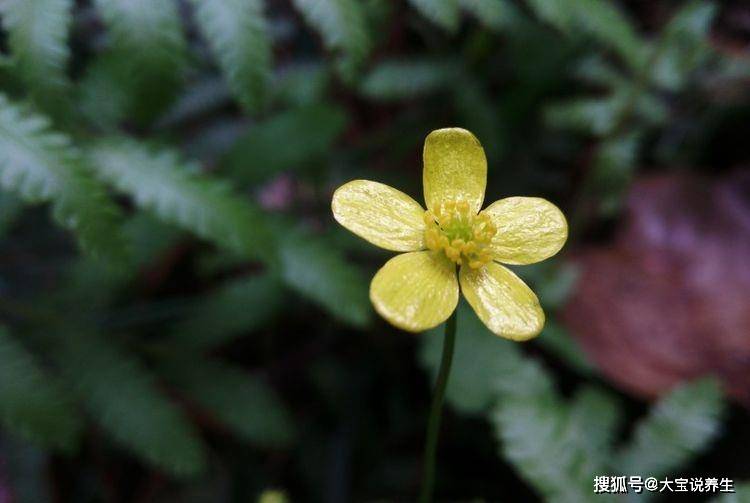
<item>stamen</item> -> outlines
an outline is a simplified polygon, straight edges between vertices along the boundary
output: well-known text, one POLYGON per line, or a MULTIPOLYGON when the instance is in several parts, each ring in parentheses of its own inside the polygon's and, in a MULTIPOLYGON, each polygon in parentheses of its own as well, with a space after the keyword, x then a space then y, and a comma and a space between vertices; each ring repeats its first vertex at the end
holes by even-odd
POLYGON ((442 202, 431 211, 426 211, 424 215, 424 221, 427 226, 425 233, 425 243, 428 249, 444 253, 446 257, 457 264, 465 263, 470 267, 475 269, 483 266, 491 260, 489 245, 497 231, 489 216, 485 214, 474 214, 468 202, 463 200, 442 202))

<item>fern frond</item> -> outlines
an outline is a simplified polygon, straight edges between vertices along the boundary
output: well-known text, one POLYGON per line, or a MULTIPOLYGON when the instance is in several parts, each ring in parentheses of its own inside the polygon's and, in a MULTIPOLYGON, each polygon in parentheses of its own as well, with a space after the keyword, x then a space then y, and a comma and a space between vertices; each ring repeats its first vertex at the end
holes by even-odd
POLYGON ((77 445, 82 429, 82 420, 77 411, 66 398, 66 393, 57 384, 35 361, 25 348, 11 336, 5 328, 0 325, 0 421, 9 430, 39 444, 69 451, 77 445))
POLYGON ((549 23, 564 32, 571 34, 582 33, 612 48, 629 64, 632 69, 639 70, 644 63, 647 50, 646 44, 636 33, 631 22, 616 5, 606 0, 526 0, 540 19, 549 23))
POLYGON ((183 161, 176 152, 163 148, 152 148, 126 138, 115 138, 94 143, 88 150, 90 162, 101 178, 132 197, 136 205, 154 213, 157 218, 187 230, 245 257, 260 259, 268 259, 267 253, 274 249, 271 237, 265 230, 265 223, 261 214, 252 204, 232 192, 227 184, 200 173, 200 167, 195 163, 183 161))
POLYGON ((278 227, 280 236, 279 249, 282 277, 286 284, 342 320, 355 326, 362 327, 370 321, 372 311, 368 297, 367 282, 359 269, 347 261, 336 247, 323 237, 310 234, 287 224, 278 227))
POLYGON ((152 465, 179 476, 193 475, 205 469, 205 446, 195 430, 176 406, 158 391, 154 378, 138 360, 110 340, 83 332, 70 331, 60 337, 54 356, 58 361, 63 374, 77 392, 89 413, 115 441, 152 465))
POLYGON ((268 87, 271 75, 272 57, 270 37, 266 20, 264 16, 262 0, 192 0, 195 10, 195 17, 201 31, 216 57, 230 87, 242 106, 251 113, 262 109, 268 98, 268 87))
POLYGON ((0 14, 3 26, 8 33, 8 42, 19 76, 29 91, 32 99, 39 108, 58 117, 64 100, 62 96, 70 83, 66 73, 70 52, 67 42, 72 16, 73 0, 5 0, 0 3, 0 14))
POLYGON ((460 0, 460 6, 471 13, 485 26, 489 29, 497 31, 518 29, 522 23, 526 22, 526 19, 515 4, 508 0, 460 0))
POLYGON ((460 14, 458 0, 409 0, 413 7, 429 20, 451 33, 455 32, 458 27, 460 19, 460 14))
POLYGON ((448 88, 455 79, 458 73, 456 66, 447 61, 442 61, 426 59, 417 59, 413 60, 389 60, 381 62, 370 71, 363 79, 361 83, 361 91, 367 97, 387 101, 393 100, 410 99, 448 88))
POLYGON ((326 47, 332 51, 339 51, 342 55, 339 61, 339 69, 345 78, 351 80, 370 50, 370 38, 368 33, 362 4, 357 0, 293 0, 294 5, 302 14, 308 23, 319 32, 326 47))
POLYGON ((330 153, 334 142, 341 134, 347 122, 347 117, 341 108, 323 104, 318 104, 290 109, 256 123, 244 134, 240 136, 221 161, 221 166, 237 183, 250 184, 259 183, 285 170, 301 171, 305 167, 323 159, 330 153))
POLYGON ((74 232, 83 249, 95 256, 121 263, 124 259, 126 247, 120 231, 118 206, 109 198, 105 188, 89 173, 84 160, 67 137, 51 129, 48 119, 12 102, 0 93, 0 187, 13 192, 29 203, 51 202, 55 219, 64 227, 74 232))
POLYGON ((116 73, 116 81, 131 95, 130 112, 140 120, 148 120, 165 108, 173 97, 186 61, 186 43, 182 30, 179 13, 173 0, 95 0, 95 4, 103 18, 109 33, 109 53, 114 63, 107 68, 116 73))
POLYGON ((678 468, 698 454, 718 435, 725 406, 722 393, 717 382, 711 379, 705 379, 680 386, 656 403, 645 418, 636 427, 630 444, 624 447, 615 460, 614 464, 619 473, 647 473, 655 477, 663 476, 678 468))
POLYGON ((287 445, 293 438, 295 431, 291 416, 273 389, 262 381, 238 367, 204 358, 198 355, 183 355, 166 358, 160 362, 159 369, 166 378, 174 383, 187 397, 206 409, 248 442, 264 447, 275 448, 287 445))

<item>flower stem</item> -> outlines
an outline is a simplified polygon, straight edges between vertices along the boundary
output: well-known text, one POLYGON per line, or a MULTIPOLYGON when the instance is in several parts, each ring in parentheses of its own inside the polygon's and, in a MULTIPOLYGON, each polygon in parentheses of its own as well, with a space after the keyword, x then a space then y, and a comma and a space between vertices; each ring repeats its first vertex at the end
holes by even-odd
POLYGON ((436 461, 436 454, 443 402, 450 372, 454 352, 457 314, 455 310, 446 322, 441 363, 435 386, 427 428, 427 435, 424 456, 424 470, 421 493, 419 503, 430 503, 433 497, 436 461))

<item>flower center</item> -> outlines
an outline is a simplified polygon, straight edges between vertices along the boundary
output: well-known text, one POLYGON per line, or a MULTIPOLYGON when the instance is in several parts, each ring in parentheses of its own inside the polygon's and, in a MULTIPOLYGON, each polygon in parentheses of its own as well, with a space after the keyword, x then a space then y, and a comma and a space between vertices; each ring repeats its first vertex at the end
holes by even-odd
POLYGON ((460 264, 464 261, 473 269, 479 268, 490 261, 491 257, 489 245, 497 229, 486 214, 474 214, 469 205, 466 201, 449 201, 439 204, 433 211, 427 210, 424 215, 424 220, 427 225, 424 237, 427 248, 434 251, 442 251, 453 263, 460 264))

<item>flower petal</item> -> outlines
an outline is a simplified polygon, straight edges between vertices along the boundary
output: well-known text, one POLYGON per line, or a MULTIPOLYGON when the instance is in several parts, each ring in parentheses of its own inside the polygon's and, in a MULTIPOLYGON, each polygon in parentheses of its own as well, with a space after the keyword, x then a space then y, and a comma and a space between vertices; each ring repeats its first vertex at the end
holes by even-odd
POLYGON ((511 197, 496 201, 481 213, 488 214, 498 230, 491 242, 493 259, 506 264, 529 264, 538 262, 556 254, 562 247, 567 239, 568 228, 565 216, 555 205, 544 199, 532 197, 511 197))
POLYGON ((370 298, 377 312, 392 324, 404 330, 418 332, 433 328, 447 319, 456 308, 459 296, 459 291, 454 264, 441 255, 428 251, 401 254, 391 259, 375 274, 370 287, 370 298))
POLYGON ((487 164, 484 151, 478 139, 469 131, 458 128, 447 128, 433 131, 426 137, 423 154, 423 180, 425 201, 428 209, 433 210, 439 203, 447 201, 466 200, 476 215, 482 205, 485 193, 487 174, 487 164))
POLYGON ((490 263, 480 269, 461 268, 459 276, 461 288, 467 300, 479 317, 490 330, 497 335, 517 341, 527 340, 539 334, 544 326, 545 316, 540 306, 538 299, 528 286, 510 270, 496 263, 490 263))
POLYGON ((332 209, 334 217, 342 226, 375 245, 393 251, 416 251, 424 248, 423 240, 425 227, 423 218, 425 210, 412 198, 400 191, 382 183, 365 180, 355 180, 341 186, 335 191, 332 201, 332 209))

